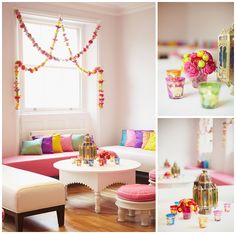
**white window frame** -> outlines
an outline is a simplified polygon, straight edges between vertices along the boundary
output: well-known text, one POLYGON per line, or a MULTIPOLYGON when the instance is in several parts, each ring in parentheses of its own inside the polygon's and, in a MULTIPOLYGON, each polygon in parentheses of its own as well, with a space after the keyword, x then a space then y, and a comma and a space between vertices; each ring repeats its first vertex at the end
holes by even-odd
MULTIPOLYGON (((24 71, 20 71, 21 104, 21 112, 22 114, 27 113, 54 112, 83 112, 84 110, 84 94, 83 92, 84 88, 84 84, 82 74, 76 66, 75 66, 74 70, 78 70, 79 86, 79 107, 77 108, 26 108, 25 105, 25 97, 24 99, 25 89, 24 83, 25 77, 25 73, 24 71)), ((39 15, 35 16, 36 15, 31 15, 31 13, 23 12, 22 15, 26 24, 29 23, 39 23, 39 19, 40 20, 40 24, 51 25, 49 26, 55 25, 56 21, 59 19, 53 16, 47 17, 39 15)), ((79 43, 79 50, 81 50, 83 42, 83 37, 84 25, 80 22, 76 22, 76 20, 70 20, 62 19, 64 20, 62 21, 66 23, 66 28, 72 28, 77 30, 77 34, 79 43)), ((22 60, 23 58, 23 34, 24 34, 23 30, 19 28, 19 24, 17 20, 17 54, 19 55, 19 59, 22 60)), ((46 64, 45 67, 51 68, 55 68, 56 67, 52 66, 46 64)), ((58 68, 68 68, 65 66, 58 66, 58 68)), ((81 57, 80 64, 83 64, 83 61, 81 57)), ((64 56, 66 57, 64 58, 69 57, 69 53, 64 56)), ((30 66, 33 64, 27 64, 26 65, 30 66)), ((42 49, 46 49, 48 48, 44 48, 42 49)))

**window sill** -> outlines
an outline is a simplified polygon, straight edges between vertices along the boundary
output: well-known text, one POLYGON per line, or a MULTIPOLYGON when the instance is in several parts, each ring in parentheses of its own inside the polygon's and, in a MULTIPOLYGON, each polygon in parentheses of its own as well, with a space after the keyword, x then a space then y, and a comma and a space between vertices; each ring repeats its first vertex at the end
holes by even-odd
POLYGON ((23 116, 37 116, 35 115, 39 116, 42 115, 40 116, 47 115, 62 115, 79 114, 87 114, 87 112, 79 110, 63 110, 47 111, 38 110, 36 111, 21 111, 20 115, 23 116))

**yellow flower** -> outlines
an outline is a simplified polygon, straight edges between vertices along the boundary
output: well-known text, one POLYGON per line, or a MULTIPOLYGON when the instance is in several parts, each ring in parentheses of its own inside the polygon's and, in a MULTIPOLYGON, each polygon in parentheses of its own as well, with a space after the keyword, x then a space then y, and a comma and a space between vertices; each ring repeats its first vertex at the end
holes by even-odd
POLYGON ((204 55, 204 51, 200 50, 198 52, 197 50, 197 55, 198 57, 202 57, 204 55))
POLYGON ((204 68, 205 66, 205 62, 202 60, 201 59, 198 63, 198 67, 200 68, 204 68))

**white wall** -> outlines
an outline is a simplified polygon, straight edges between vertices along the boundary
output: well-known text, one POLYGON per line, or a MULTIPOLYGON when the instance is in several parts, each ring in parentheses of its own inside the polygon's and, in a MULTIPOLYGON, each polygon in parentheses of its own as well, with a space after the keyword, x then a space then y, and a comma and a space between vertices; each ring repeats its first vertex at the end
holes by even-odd
POLYGON ((123 128, 146 129, 154 129, 156 120, 155 119, 155 46, 155 8, 153 8, 134 14, 127 15, 122 17, 119 23, 119 35, 120 39, 119 50, 118 74, 119 86, 118 88, 119 92, 118 106, 119 112, 119 122, 118 122, 120 130, 123 128))
POLYGON ((203 3, 192 3, 158 3, 158 24, 159 40, 181 40, 185 41, 192 42, 196 40, 201 42, 207 40, 217 41, 217 38, 219 34, 224 28, 228 28, 234 21, 234 3, 227 2, 225 3, 221 2, 203 3))
POLYGON ((187 165, 196 165, 198 158, 197 144, 198 134, 198 127, 199 119, 190 118, 188 119, 183 119, 177 118, 179 119, 158 119, 158 159, 159 167, 163 166, 165 159, 168 159, 172 165, 175 160, 179 166, 183 167, 187 165))

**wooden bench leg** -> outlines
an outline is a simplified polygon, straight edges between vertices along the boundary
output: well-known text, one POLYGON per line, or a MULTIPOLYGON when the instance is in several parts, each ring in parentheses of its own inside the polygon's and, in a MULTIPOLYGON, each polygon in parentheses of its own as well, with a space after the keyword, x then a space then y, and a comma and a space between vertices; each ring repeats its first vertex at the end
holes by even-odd
POLYGON ((125 220, 125 209, 121 208, 122 207, 118 207, 118 222, 124 222, 125 220))
POLYGON ((64 226, 64 219, 65 205, 61 205, 63 206, 59 206, 56 211, 57 212, 57 216, 58 222, 59 227, 64 226))
POLYGON ((149 224, 149 212, 147 210, 143 210, 142 212, 141 210, 141 226, 148 226, 149 224))
POLYGON ((23 214, 19 213, 15 213, 14 218, 15 220, 16 232, 22 232, 23 230, 23 224, 24 218, 23 214))

